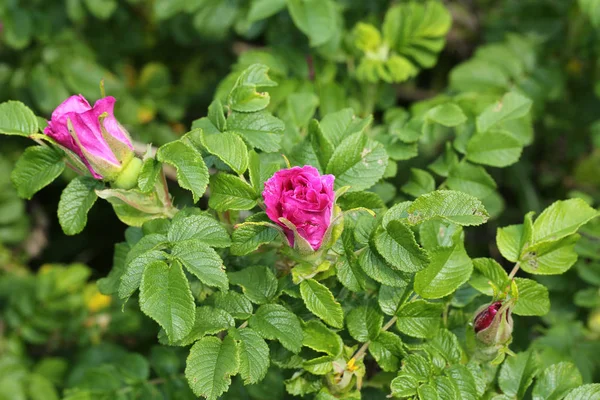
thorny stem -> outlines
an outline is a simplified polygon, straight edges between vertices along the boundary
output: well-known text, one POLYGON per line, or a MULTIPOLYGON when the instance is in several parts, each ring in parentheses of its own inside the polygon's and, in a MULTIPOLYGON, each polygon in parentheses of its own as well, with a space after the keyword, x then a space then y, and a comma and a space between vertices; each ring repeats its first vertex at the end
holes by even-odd
MULTIPOLYGON (((367 340, 361 347, 354 355, 352 358, 356 360, 360 360, 363 357, 371 342, 367 340)), ((397 320, 397 316, 394 316, 382 327, 381 332, 386 331, 391 327, 392 327, 397 320)))

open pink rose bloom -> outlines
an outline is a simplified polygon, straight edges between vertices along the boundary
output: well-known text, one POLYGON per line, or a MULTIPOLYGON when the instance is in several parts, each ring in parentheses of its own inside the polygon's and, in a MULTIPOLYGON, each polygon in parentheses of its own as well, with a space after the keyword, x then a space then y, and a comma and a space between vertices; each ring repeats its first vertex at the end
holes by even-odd
POLYGON ((320 248, 325 234, 331 223, 333 209, 335 201, 334 184, 335 177, 331 175, 320 175, 317 169, 309 165, 302 167, 295 167, 278 171, 266 182, 263 194, 267 214, 270 219, 282 227, 290 245, 294 247, 294 232, 278 219, 284 218, 290 221, 295 227, 299 235, 306 240, 315 251, 320 248))
POLYGON ((83 95, 75 95, 68 98, 53 111, 52 117, 44 131, 45 134, 52 138, 60 145, 76 154, 86 166, 96 179, 103 179, 105 174, 116 173, 121 169, 123 162, 128 162, 133 156, 133 147, 127 131, 119 124, 114 115, 115 98, 110 96, 99 99, 92 108, 83 95), (69 120, 72 128, 69 132, 69 120))

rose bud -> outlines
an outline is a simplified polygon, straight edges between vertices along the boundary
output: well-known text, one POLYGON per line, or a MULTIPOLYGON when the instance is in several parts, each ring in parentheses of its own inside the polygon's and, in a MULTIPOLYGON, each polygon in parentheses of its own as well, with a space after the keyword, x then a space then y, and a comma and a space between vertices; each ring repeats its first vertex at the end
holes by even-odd
POLYGON ((507 302, 503 303, 498 301, 482 307, 477 311, 473 322, 474 328, 478 342, 486 346, 504 345, 510 341, 513 329, 512 310, 512 303, 507 302))
POLYGON ((326 243, 331 238, 333 229, 332 221, 335 208, 334 175, 320 175, 316 168, 307 165, 303 167, 295 167, 278 171, 266 182, 263 196, 267 214, 270 219, 281 227, 290 245, 304 254, 314 252, 320 249, 325 239, 326 243))
POLYGON ((76 95, 68 98, 53 111, 52 117, 44 131, 46 135, 52 138, 73 159, 73 153, 83 162, 94 178, 110 181, 117 187, 128 189, 136 185, 137 179, 142 163, 140 159, 134 157, 133 147, 129 135, 116 119, 113 112, 115 102, 115 98, 110 96, 99 99, 92 108, 82 95, 76 95))

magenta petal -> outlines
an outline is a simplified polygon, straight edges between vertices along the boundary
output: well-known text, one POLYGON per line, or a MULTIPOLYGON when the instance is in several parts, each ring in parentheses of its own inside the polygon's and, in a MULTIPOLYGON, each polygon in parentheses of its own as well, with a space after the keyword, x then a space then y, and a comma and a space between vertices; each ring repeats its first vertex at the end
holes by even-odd
POLYGON ((97 157, 118 167, 120 164, 104 139, 101 134, 98 121, 95 117, 93 110, 80 114, 69 113, 66 117, 71 119, 73 127, 82 147, 93 156, 97 157))
POLYGON ((110 95, 95 102, 93 109, 97 119, 104 113, 107 114, 103 121, 104 127, 109 134, 121 142, 127 145, 131 149, 133 150, 133 146, 129 137, 114 116, 114 106, 116 99, 110 95))
POLYGON ((62 103, 53 111, 52 116, 52 120, 57 120, 64 115, 68 113, 82 113, 87 111, 92 108, 89 104, 87 100, 81 95, 73 95, 67 99, 62 103))

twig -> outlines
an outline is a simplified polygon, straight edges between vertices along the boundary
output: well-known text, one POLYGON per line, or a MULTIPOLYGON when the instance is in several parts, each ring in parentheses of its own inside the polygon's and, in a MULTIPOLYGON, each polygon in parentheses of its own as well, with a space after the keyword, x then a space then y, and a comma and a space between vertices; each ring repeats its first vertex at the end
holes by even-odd
MULTIPOLYGON (((366 352, 367 349, 371 342, 367 340, 361 347, 353 356, 352 359, 358 360, 362 358, 366 352)), ((397 316, 394 316, 382 327, 381 331, 387 331, 397 320, 397 316)))
POLYGON ((509 275, 509 280, 512 280, 520 268, 520 264, 521 263, 517 262, 511 271, 509 275))

